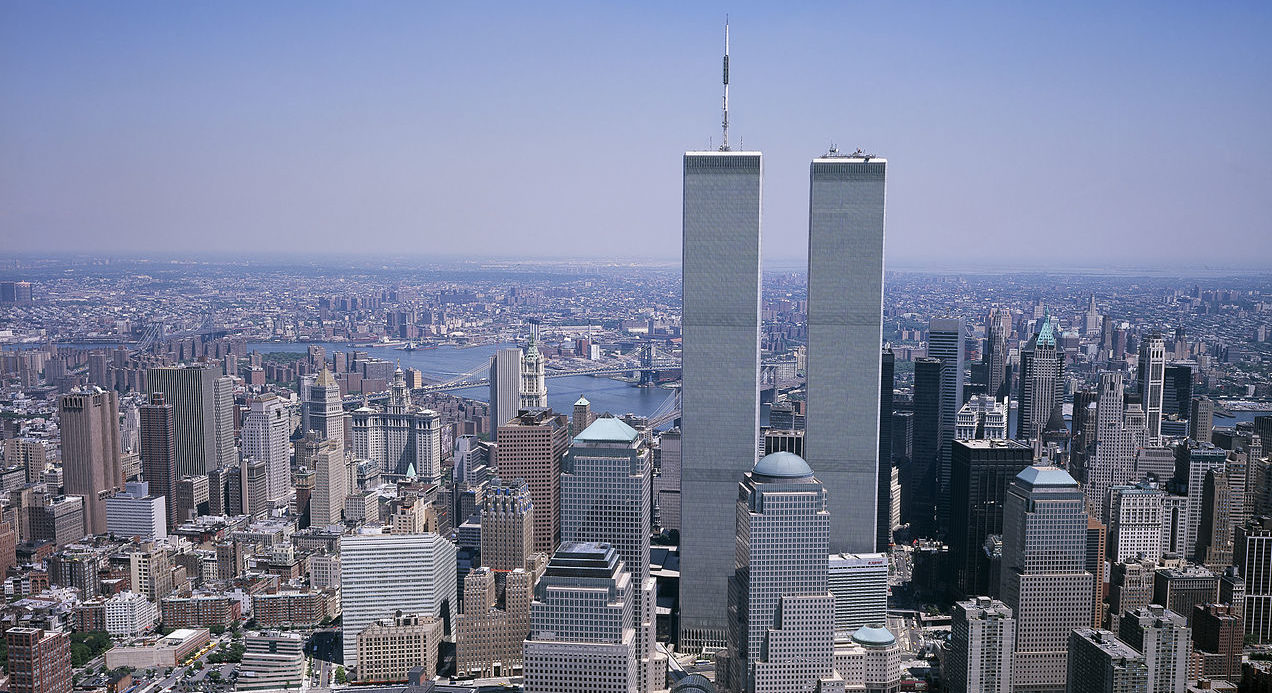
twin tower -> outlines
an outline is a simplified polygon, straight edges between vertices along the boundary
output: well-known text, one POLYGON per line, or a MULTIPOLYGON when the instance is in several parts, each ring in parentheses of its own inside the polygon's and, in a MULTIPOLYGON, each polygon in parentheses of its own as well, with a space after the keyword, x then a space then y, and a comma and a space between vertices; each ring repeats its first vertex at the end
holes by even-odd
MULTIPOLYGON (((683 179, 683 271, 682 425, 680 649, 724 646, 728 603, 728 577, 734 573, 736 484, 756 464, 760 409, 759 398, 761 305, 761 222, 763 167, 761 152, 723 150, 685 153, 683 179)), ((886 160, 861 153, 840 156, 835 150, 811 162, 809 237, 806 459, 827 490, 831 521, 830 552, 875 552, 878 475, 886 160)))

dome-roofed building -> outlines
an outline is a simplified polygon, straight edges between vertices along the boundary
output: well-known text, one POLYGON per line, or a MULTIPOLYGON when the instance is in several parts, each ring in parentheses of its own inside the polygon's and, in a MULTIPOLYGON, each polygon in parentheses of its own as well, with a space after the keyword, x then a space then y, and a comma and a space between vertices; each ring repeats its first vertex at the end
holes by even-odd
POLYGON ((716 693, 716 689, 713 683, 705 677, 699 674, 691 674, 673 684, 670 689, 671 693, 716 693))
POLYGON ((834 654, 835 671, 844 680, 845 688, 890 693, 900 690, 901 678, 901 653, 895 637, 883 624, 874 623, 861 627, 852 634, 850 640, 836 642, 834 654))
POLYGON ((765 456, 758 461, 754 467, 751 476, 763 481, 790 480, 804 480, 813 481, 813 471, 804 459, 798 455, 791 452, 776 452, 765 456))

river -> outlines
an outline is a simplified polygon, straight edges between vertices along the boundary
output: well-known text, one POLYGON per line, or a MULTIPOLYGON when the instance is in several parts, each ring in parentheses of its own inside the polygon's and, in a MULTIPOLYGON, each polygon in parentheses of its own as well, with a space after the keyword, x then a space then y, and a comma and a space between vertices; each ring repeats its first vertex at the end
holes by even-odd
MULTIPOLYGON (((547 379, 549 407, 560 413, 572 413, 574 403, 582 394, 590 401, 594 413, 650 415, 670 396, 674 396, 674 391, 662 388, 642 388, 605 377, 583 376, 569 376, 547 379)), ((311 343, 325 348, 328 359, 333 352, 367 351, 370 356, 398 362, 405 368, 416 368, 430 378, 446 380, 485 365, 496 350, 504 345, 488 345, 469 347, 440 346, 435 348, 404 351, 388 347, 350 347, 345 343, 311 343)), ((247 346, 248 351, 305 353, 310 343, 249 342, 247 346)), ((489 399, 488 386, 454 389, 453 394, 485 402, 489 399)))

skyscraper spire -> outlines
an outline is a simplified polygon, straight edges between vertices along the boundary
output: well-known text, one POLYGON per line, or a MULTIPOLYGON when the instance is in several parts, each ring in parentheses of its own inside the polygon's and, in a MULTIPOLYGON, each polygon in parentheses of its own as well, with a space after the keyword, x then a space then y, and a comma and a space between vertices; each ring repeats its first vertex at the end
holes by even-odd
POLYGON ((725 39, 725 50, 723 58, 723 107, 722 130, 722 143, 720 147, 720 151, 730 151, 728 132, 729 126, 728 109, 729 75, 729 42, 728 19, 726 14, 725 39))

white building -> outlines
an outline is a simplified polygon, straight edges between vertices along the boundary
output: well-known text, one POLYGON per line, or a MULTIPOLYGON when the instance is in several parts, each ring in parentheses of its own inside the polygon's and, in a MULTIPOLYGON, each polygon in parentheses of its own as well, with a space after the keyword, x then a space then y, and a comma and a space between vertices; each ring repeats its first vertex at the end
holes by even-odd
POLYGON ((344 662, 346 667, 357 666, 357 636, 363 628, 377 620, 392 617, 397 610, 452 620, 457 603, 456 546, 438 534, 389 534, 369 533, 340 537, 340 575, 344 662))
POLYGON ((1119 621, 1120 627, 1118 638, 1143 654, 1148 671, 1147 687, 1145 693, 1168 693, 1185 690, 1185 685, 1188 679, 1188 660, 1192 649, 1191 632, 1184 617, 1159 605, 1154 604, 1126 613, 1119 621))
POLYGON ((544 357, 538 350, 539 330, 539 324, 535 322, 530 322, 530 337, 526 351, 521 361, 521 380, 519 396, 519 409, 548 407, 544 357))
POLYGON ((1160 423, 1162 418, 1166 359, 1165 343, 1160 333, 1155 332, 1143 339, 1140 346, 1137 376, 1138 386, 1147 420, 1147 429, 1149 437, 1155 439, 1160 436, 1160 423))
POLYGON ((284 497, 290 489, 290 443, 291 419, 281 398, 274 394, 270 393, 253 399, 242 427, 242 457, 255 459, 265 463, 267 482, 267 501, 274 501, 284 497))
POLYGON ((1111 487, 1110 494, 1108 533, 1110 562, 1115 563, 1140 555, 1155 562, 1162 556, 1163 508, 1165 492, 1152 482, 1142 481, 1133 486, 1119 485, 1111 487))
POLYGON ((973 396, 957 413, 955 438, 960 440, 983 439, 1006 439, 1009 406, 1006 398, 1000 401, 989 395, 979 394, 973 396))
POLYGON ((489 399, 490 429, 494 431, 517 415, 520 405, 520 391, 522 360, 522 352, 518 347, 500 348, 490 359, 489 380, 489 399))
POLYGON ((953 693, 1012 693, 1012 672, 1016 623, 1010 608, 1001 602, 987 597, 977 597, 971 600, 955 603, 948 654, 942 661, 942 673, 953 693))
POLYGON ((835 673, 841 678, 843 687, 836 690, 867 691, 874 693, 894 693, 900 690, 901 680, 901 652, 894 635, 881 624, 874 624, 855 630, 849 639, 836 641, 834 651, 835 673))
POLYGON ((107 531, 119 537, 140 537, 144 539, 165 539, 167 535, 167 509, 165 496, 150 496, 148 482, 127 482, 124 490, 107 498, 105 503, 107 526, 107 531))
POLYGON ((833 554, 829 558, 828 586, 835 599, 835 632, 837 638, 846 638, 858 629, 871 623, 887 623, 887 611, 889 564, 887 555, 882 553, 856 554, 833 554))
POLYGON ((1076 628, 1091 625, 1093 577, 1085 568, 1088 525, 1085 498, 1078 482, 1062 469, 1049 466, 1031 466, 1019 473, 1010 485, 1004 505, 1003 544, 1000 593, 1003 603, 1010 607, 1018 623, 1013 679, 1016 690, 1053 690, 1064 687, 1070 633, 1076 628))
POLYGON ((1112 486, 1133 484, 1136 480, 1136 452, 1145 445, 1147 432, 1142 411, 1139 407, 1125 408, 1122 376, 1120 372, 1101 373, 1096 410, 1095 452, 1092 460, 1088 460, 1084 488, 1088 503, 1095 509, 1095 517, 1108 524, 1108 493, 1112 486))
POLYGON ((736 569, 730 587, 728 646, 723 685, 730 690, 763 693, 770 691, 811 690, 820 685, 832 685, 839 680, 834 671, 834 596, 829 592, 827 560, 830 528, 827 493, 804 460, 791 452, 778 452, 763 457, 739 484, 736 507, 736 569))
POLYGON ((308 390, 304 398, 304 414, 303 419, 306 432, 312 431, 317 433, 322 437, 336 442, 337 446, 343 451, 345 443, 344 438, 344 412, 339 385, 330 371, 324 366, 312 382, 308 383, 308 390))
POLYGON ((403 372, 400 366, 395 372, 387 407, 382 410, 367 405, 352 412, 351 419, 354 458, 370 460, 387 474, 408 475, 412 470, 419 479, 431 483, 441 479, 441 462, 440 416, 437 412, 412 405, 403 372))
POLYGON ((340 584, 340 556, 320 553, 310 556, 309 560, 311 585, 316 588, 338 588, 340 584))
POLYGON ((639 665, 636 648, 634 584, 615 547, 605 543, 566 542, 557 550, 535 588, 531 609, 530 632, 524 643, 524 673, 525 689, 534 693, 630 693, 638 689, 639 665))
POLYGON ((299 445, 298 455, 300 464, 314 471, 314 484, 310 502, 310 527, 320 527, 340 523, 345 499, 348 493, 348 466, 344 450, 337 441, 330 438, 322 438, 310 433, 299 445))
POLYGON ((107 599, 104 604, 106 629, 110 635, 118 637, 134 636, 148 631, 160 620, 157 605, 141 594, 128 591, 123 591, 107 599))
POLYGON ((300 689, 305 670, 304 639, 299 633, 264 632, 258 635, 245 636, 245 651, 238 669, 239 677, 236 683, 236 691, 300 689))
POLYGON ((614 546, 631 576, 635 610, 636 654, 639 665, 637 690, 644 692, 663 688, 666 677, 666 663, 656 650, 656 583, 650 572, 651 482, 651 452, 638 432, 618 418, 598 418, 573 438, 573 444, 562 460, 561 489, 561 541, 609 543, 614 546))

